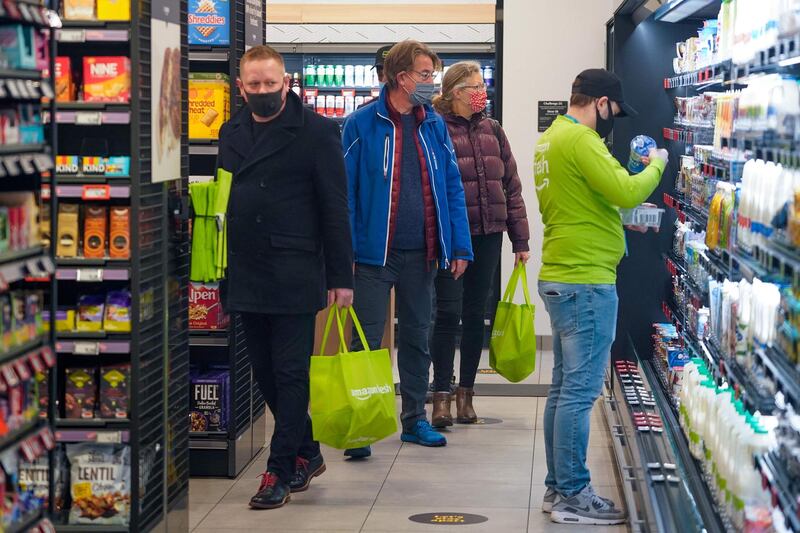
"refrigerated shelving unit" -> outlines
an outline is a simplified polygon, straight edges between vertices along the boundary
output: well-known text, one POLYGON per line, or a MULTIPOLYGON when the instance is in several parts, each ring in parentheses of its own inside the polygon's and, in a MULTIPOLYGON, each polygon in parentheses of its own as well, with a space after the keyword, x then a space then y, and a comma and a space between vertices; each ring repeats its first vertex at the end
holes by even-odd
MULTIPOLYGON (((749 412, 778 413, 785 404, 800 407, 800 373, 777 346, 755 350, 755 364, 776 384, 772 391, 733 358, 725 357, 713 338, 698 338, 671 295, 672 275, 682 281, 680 288, 700 305, 708 306, 708 290, 691 281, 684 259, 672 254, 672 231, 663 231, 658 235, 627 235, 628 255, 618 270, 620 309, 617 341, 612 352, 613 363, 606 380, 603 402, 613 441, 633 531, 732 531, 732 524, 715 499, 703 464, 691 455, 662 365, 652 354, 652 324, 667 320, 675 325, 688 352, 706 361, 718 383, 729 382, 749 412), (662 431, 639 430, 633 411, 651 413, 660 419, 662 431), (627 387, 640 385, 650 396, 648 404, 632 405, 627 387)), ((627 101, 642 112, 638 118, 616 122, 612 152, 617 159, 626 162, 629 154, 628 140, 639 134, 649 135, 668 148, 671 158, 661 184, 650 199, 669 208, 661 229, 670 228, 676 218, 698 229, 705 229, 710 215, 674 190, 679 156, 692 154, 690 147, 709 133, 703 128, 676 122, 673 97, 740 88, 747 83, 746 76, 757 72, 786 72, 778 63, 799 54, 800 36, 782 40, 778 46, 760 52, 750 64, 736 67, 729 62, 712 65, 699 71, 675 76, 672 66, 676 43, 695 35, 700 21, 717 16, 722 2, 713 0, 698 2, 671 0, 652 13, 643 10, 644 1, 626 1, 608 25, 608 67, 622 77, 627 101)), ((773 239, 767 246, 746 253, 738 249, 709 251, 703 267, 716 280, 790 279, 800 271, 800 252, 773 239)), ((776 519, 781 517, 786 531, 800 531, 797 504, 800 488, 775 453, 753 458, 764 486, 772 491, 776 519)), ((757 157, 772 161, 797 155, 796 147, 782 152, 781 147, 735 134, 724 145, 746 147, 757 157)), ((708 163, 702 173, 734 184, 741 175, 741 165, 724 161, 708 163)))

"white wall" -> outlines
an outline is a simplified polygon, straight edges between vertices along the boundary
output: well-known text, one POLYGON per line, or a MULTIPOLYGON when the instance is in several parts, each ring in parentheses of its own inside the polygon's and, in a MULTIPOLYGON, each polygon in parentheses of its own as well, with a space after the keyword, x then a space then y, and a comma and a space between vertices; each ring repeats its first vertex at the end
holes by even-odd
MULTIPOLYGON (((531 244, 532 260, 528 270, 531 291, 537 306, 536 326, 538 335, 551 335, 549 319, 536 291, 536 281, 541 264, 542 226, 534 186, 532 165, 535 145, 539 135, 537 128, 537 103, 541 100, 568 100, 572 81, 579 72, 585 69, 605 66, 605 27, 621 0, 504 0, 503 123, 519 167, 531 230, 531 244)), ((502 268, 503 290, 513 267, 513 255, 506 239, 502 268)))

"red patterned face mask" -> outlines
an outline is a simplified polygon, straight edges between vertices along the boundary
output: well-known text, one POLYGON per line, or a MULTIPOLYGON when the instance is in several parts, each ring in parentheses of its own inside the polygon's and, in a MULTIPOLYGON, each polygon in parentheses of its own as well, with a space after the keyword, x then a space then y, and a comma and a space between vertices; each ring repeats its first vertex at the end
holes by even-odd
POLYGON ((473 91, 470 96, 470 102, 471 110, 475 113, 479 113, 483 111, 486 107, 487 95, 487 91, 473 91))

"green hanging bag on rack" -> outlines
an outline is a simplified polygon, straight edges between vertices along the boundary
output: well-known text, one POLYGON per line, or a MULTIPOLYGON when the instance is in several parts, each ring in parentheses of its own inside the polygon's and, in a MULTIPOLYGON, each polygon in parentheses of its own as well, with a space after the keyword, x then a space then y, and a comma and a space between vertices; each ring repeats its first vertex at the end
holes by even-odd
POLYGON ((340 345, 338 354, 334 356, 312 356, 310 370, 310 409, 314 439, 329 446, 339 449, 357 448, 370 445, 395 433, 398 427, 391 359, 387 349, 372 351, 349 352, 344 343, 344 327, 348 314, 352 317, 355 328, 364 347, 368 346, 361 326, 352 308, 339 310, 333 305, 329 313, 319 352, 324 353, 334 318, 339 330, 340 345))
POLYGON ((498 305, 492 330, 492 337, 490 343, 490 367, 511 382, 516 383, 526 379, 535 369, 537 344, 535 332, 535 306, 531 304, 527 280, 525 263, 519 263, 512 274, 502 301, 498 305), (520 305, 513 303, 513 299, 519 279, 522 281, 525 304, 520 305))

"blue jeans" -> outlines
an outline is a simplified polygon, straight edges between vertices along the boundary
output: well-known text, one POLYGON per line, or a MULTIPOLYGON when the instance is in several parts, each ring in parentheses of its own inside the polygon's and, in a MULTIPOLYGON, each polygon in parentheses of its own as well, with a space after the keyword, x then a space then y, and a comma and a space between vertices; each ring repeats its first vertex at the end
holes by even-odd
MULTIPOLYGON (((398 351, 397 355, 402 403, 401 421, 404 431, 411 431, 418 420, 426 420, 425 401, 427 392, 431 359, 428 342, 432 310, 433 282, 437 271, 435 263, 426 261, 426 251, 391 250, 385 267, 355 264, 354 308, 363 328, 367 342, 374 351, 381 346, 391 288, 395 288, 398 317, 398 351)), ((362 350, 359 336, 353 331, 352 350, 362 350)))
POLYGON ((618 305, 618 298, 615 285, 592 285, 568 284, 539 281, 539 291, 550 317, 553 332, 554 364, 551 386, 544 415, 544 425, 547 468, 546 485, 568 497, 578 493, 590 482, 590 473, 586 466, 586 457, 589 439, 591 412, 594 403, 602 391, 605 369, 609 363, 611 347, 615 337, 618 305))

